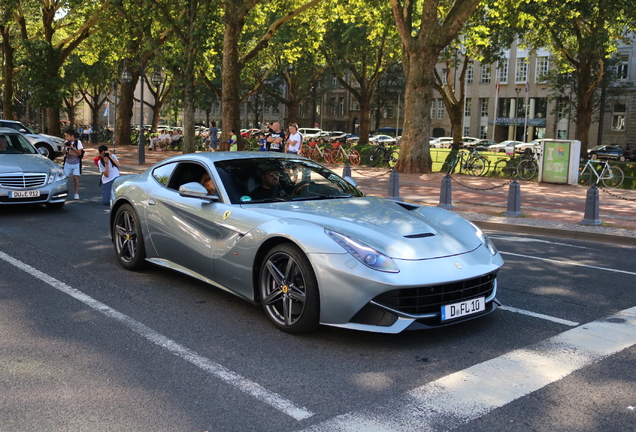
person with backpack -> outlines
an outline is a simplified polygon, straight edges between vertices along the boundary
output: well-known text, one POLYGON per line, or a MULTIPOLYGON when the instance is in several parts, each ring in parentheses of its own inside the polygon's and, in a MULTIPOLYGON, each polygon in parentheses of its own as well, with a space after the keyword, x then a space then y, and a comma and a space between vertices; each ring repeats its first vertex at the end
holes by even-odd
POLYGON ((83 146, 80 140, 77 139, 74 130, 67 130, 65 133, 66 140, 64 149, 65 153, 64 162, 64 172, 67 178, 73 176, 74 192, 74 199, 79 201, 79 178, 81 174, 81 165, 84 154, 83 146))
POLYGON ((98 164, 99 169, 102 174, 101 180, 102 194, 102 201, 104 205, 110 205, 110 197, 114 180, 120 176, 119 166, 119 162, 115 154, 109 154, 108 147, 104 145, 99 145, 98 150, 100 157, 98 164))

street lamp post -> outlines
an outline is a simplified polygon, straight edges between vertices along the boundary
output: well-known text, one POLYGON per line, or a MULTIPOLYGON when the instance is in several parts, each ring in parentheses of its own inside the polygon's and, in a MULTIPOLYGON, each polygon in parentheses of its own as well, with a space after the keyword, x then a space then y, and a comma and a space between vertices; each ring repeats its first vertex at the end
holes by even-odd
POLYGON ((514 112, 515 117, 515 121, 514 136, 513 141, 517 141, 517 132, 518 118, 519 108, 518 106, 519 94, 521 90, 520 88, 515 88, 516 95, 515 102, 515 114, 514 112))
POLYGON ((113 152, 115 155, 116 151, 117 123, 117 101, 118 81, 114 80, 112 84, 112 85, 114 92, 114 114, 113 135, 113 152))

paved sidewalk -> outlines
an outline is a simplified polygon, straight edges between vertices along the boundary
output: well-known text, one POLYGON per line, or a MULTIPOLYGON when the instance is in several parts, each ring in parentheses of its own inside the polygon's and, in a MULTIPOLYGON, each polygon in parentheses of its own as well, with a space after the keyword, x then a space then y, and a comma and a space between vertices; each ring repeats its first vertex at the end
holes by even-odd
MULTIPOLYGON (((494 229, 521 233, 536 234, 601 241, 630 245, 636 245, 636 190, 599 190, 600 226, 581 225, 584 215, 588 188, 583 186, 563 185, 520 181, 521 209, 522 217, 507 217, 503 215, 506 211, 510 187, 508 180, 454 175, 451 183, 453 211, 487 229, 494 229)), ((405 201, 434 206, 439 205, 443 173, 428 174, 398 174, 400 198, 405 201)), ((389 190, 389 170, 385 168, 371 168, 361 165, 352 169, 352 176, 358 183, 359 188, 370 195, 387 197, 389 190)), ((145 151, 145 164, 137 165, 137 148, 133 146, 118 146, 114 152, 121 161, 123 172, 138 172, 168 157, 179 155, 181 151, 145 151)), ((85 145, 87 161, 97 155, 97 145, 85 145)), ((339 174, 343 172, 343 165, 327 164, 328 167, 339 174)))

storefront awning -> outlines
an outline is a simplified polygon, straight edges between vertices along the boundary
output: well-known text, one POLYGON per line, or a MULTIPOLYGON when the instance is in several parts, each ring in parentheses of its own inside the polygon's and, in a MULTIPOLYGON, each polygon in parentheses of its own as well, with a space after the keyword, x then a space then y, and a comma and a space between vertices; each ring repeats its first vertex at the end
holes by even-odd
MULTIPOLYGON (((496 118, 495 120, 489 121, 488 125, 510 126, 514 126, 515 124, 518 126, 524 126, 526 119, 522 118, 509 118, 505 117, 503 118, 496 118)), ((526 120, 528 126, 539 127, 546 127, 546 118, 530 118, 526 120)))

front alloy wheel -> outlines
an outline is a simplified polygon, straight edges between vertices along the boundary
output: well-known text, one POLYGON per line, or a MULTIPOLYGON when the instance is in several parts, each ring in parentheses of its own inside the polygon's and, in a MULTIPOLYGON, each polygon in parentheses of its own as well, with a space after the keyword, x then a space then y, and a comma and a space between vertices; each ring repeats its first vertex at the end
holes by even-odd
POLYGON ((138 217, 133 207, 128 204, 124 204, 118 209, 114 219, 112 231, 115 249, 118 261, 125 268, 129 270, 137 270, 143 267, 145 263, 145 250, 141 228, 138 217))
POLYGON ((300 333, 313 330, 318 326, 320 309, 317 282, 309 260, 299 248, 291 244, 281 244, 271 249, 266 256, 261 269, 259 285, 263 308, 269 319, 281 330, 288 333, 300 333))

